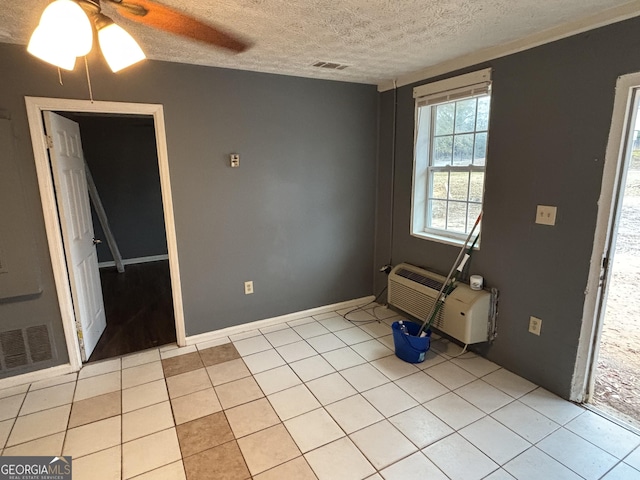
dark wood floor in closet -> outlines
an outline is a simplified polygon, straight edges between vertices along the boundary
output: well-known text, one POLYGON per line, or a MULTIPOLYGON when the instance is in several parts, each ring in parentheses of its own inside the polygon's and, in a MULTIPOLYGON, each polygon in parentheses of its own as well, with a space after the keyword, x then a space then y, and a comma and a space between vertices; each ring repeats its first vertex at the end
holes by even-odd
POLYGON ((107 326, 89 360, 94 361, 134 352, 174 342, 176 337, 169 268, 168 260, 125 266, 125 273, 118 273, 115 267, 101 268, 100 273, 107 322, 107 326))

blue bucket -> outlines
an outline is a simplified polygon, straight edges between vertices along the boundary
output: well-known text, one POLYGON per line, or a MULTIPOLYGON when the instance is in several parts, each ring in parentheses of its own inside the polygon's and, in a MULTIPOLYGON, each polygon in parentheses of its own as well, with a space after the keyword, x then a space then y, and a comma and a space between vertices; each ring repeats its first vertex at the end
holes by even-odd
POLYGON ((431 330, 427 331, 425 337, 418 337, 417 335, 421 327, 421 325, 408 321, 403 321, 403 326, 405 326, 408 333, 403 332, 400 323, 396 321, 392 325, 392 329, 395 348, 395 353, 397 357, 409 363, 420 363, 424 361, 426 353, 430 347, 431 330))

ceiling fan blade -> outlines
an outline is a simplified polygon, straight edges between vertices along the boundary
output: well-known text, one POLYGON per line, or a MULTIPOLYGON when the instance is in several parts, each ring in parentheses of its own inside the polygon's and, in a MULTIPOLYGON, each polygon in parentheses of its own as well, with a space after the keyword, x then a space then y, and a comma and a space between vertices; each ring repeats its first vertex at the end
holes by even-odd
POLYGON ((190 16, 173 9, 149 0, 111 0, 121 16, 141 24, 223 48, 236 52, 245 51, 250 45, 246 42, 213 26, 204 23, 190 16))

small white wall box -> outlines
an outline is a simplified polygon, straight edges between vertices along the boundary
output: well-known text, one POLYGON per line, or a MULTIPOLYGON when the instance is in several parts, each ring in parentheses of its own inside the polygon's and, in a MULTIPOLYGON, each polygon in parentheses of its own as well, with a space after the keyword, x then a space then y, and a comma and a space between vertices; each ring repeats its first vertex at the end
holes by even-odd
POLYGON ((232 168, 236 168, 239 167, 240 157, 239 159, 239 154, 233 153, 231 154, 230 155, 230 165, 232 168))

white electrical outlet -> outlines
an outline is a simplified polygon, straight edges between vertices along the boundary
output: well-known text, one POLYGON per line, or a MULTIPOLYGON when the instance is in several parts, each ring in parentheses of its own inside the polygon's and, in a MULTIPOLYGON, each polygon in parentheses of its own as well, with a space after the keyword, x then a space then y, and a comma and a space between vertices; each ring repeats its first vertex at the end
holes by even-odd
POLYGON ((245 293, 246 295, 255 293, 254 292, 253 281, 245 281, 244 284, 245 293))
POLYGON ((532 316, 530 316, 529 328, 529 332, 536 335, 540 336, 541 332, 542 320, 536 317, 532 316))
POLYGON ((239 167, 240 157, 239 159, 239 154, 230 154, 230 165, 232 168, 236 168, 239 167))
POLYGON ((558 208, 554 206, 538 205, 536 215, 536 223, 539 224, 552 226, 555 225, 557 209, 558 208))

